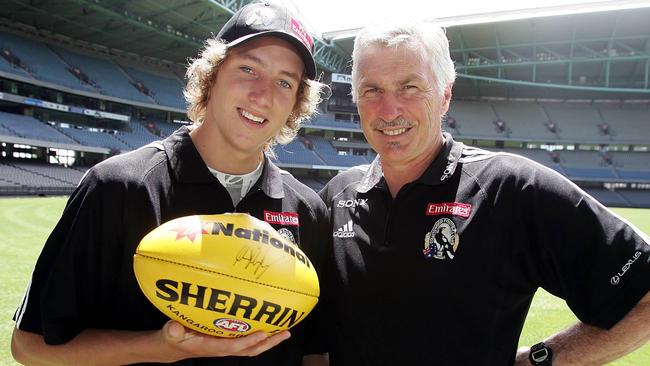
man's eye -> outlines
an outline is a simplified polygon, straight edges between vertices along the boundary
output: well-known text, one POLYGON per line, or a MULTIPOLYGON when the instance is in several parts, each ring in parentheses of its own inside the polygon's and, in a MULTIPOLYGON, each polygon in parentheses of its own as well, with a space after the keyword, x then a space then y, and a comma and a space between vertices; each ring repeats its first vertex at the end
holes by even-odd
POLYGON ((290 83, 285 80, 280 80, 279 83, 280 86, 284 88, 292 88, 292 87, 291 83, 290 83))
POLYGON ((240 69, 241 70, 246 73, 251 74, 253 73, 253 69, 247 66, 241 66, 240 69))

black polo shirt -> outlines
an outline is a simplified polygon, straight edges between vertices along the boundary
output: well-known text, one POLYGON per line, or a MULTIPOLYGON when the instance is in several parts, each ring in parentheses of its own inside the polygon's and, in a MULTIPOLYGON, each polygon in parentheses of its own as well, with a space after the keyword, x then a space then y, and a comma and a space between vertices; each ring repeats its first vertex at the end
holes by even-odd
POLYGON ((538 163, 516 155, 490 152, 456 143, 446 133, 444 148, 420 178, 404 186, 393 200, 390 194, 378 158, 369 166, 353 168, 332 179, 320 194, 331 211, 333 245, 328 276, 333 296, 328 301, 332 310, 334 344, 330 354, 332 365, 510 365, 514 362, 519 336, 534 293, 539 286, 566 300, 570 308, 583 322, 605 328, 613 326, 647 293, 650 283, 650 247, 646 237, 562 176, 538 163))
MULTIPOLYGON (((183 127, 168 138, 123 155, 110 158, 90 169, 70 198, 61 218, 48 239, 37 262, 27 293, 14 318, 19 329, 42 334, 47 344, 61 344, 70 340, 82 330, 88 328, 135 330, 160 329, 168 319, 146 299, 137 284, 133 270, 133 255, 141 237, 168 220, 187 215, 232 212, 246 212, 264 221, 266 212, 298 217, 298 221, 283 225, 277 220, 268 222, 276 229, 289 232, 319 270, 321 264, 329 228, 326 207, 316 193, 299 182, 287 172, 281 170, 266 158, 261 178, 235 208, 228 192, 210 172, 192 142, 187 128, 183 127)), ((311 316, 292 330, 292 337, 277 347, 255 358, 232 358, 189 360, 177 363, 184 365, 300 365, 302 353, 318 351, 315 339, 307 340, 307 333, 313 334, 311 316)))

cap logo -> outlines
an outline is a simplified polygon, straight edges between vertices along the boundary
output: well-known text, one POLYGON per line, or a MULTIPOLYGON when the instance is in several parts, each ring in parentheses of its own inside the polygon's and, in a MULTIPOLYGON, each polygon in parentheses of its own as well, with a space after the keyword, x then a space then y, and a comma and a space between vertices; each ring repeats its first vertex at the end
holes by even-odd
POLYGON ((311 37, 309 35, 303 28, 299 22, 292 18, 291 21, 291 29, 295 34, 310 51, 313 47, 313 41, 311 37))
POLYGON ((272 24, 273 20, 273 16, 274 14, 272 9, 265 7, 261 8, 255 9, 252 13, 248 15, 245 21, 246 25, 251 26, 268 26, 272 24))

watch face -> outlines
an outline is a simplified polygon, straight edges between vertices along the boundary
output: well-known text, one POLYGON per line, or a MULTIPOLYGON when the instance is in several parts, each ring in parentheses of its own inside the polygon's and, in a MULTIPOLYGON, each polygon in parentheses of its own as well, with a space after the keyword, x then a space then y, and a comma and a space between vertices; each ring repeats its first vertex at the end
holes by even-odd
POLYGON ((542 349, 531 351, 530 356, 531 360, 535 362, 541 362, 546 361, 549 357, 549 353, 547 349, 546 348, 542 348, 542 349))
POLYGON ((553 353, 551 348, 543 342, 538 343, 532 346, 529 354, 529 359, 532 364, 536 366, 552 366, 552 357, 553 353))

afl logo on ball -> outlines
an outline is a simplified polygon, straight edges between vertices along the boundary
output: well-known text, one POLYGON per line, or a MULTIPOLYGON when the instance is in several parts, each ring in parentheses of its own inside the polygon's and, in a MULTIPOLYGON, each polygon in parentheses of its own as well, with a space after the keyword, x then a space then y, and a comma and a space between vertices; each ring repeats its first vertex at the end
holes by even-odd
POLYGON ((247 331, 250 329, 250 325, 248 323, 241 321, 237 319, 227 318, 219 318, 214 321, 214 325, 218 328, 230 332, 240 332, 242 333, 247 331))
POLYGON ((430 232, 425 235, 423 253, 426 258, 433 258, 442 260, 447 259, 453 260, 459 243, 459 238, 456 227, 453 221, 447 218, 442 218, 437 220, 430 232))

